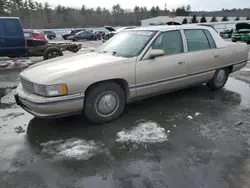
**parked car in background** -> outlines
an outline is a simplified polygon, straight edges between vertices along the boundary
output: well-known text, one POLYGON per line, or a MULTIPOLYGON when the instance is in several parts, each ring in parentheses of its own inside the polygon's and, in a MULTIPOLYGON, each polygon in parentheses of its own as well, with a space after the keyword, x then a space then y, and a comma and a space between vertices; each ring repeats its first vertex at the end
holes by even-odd
POLYGON ((91 31, 87 31, 87 30, 85 31, 81 31, 75 34, 68 37, 69 40, 76 41, 84 39, 85 40, 96 40, 97 38, 97 36, 91 31))
POLYGON ((107 41, 107 40, 111 38, 116 34, 121 31, 128 29, 132 29, 137 27, 136 26, 124 27, 123 27, 116 29, 114 27, 108 26, 103 27, 109 31, 109 33, 105 34, 103 37, 103 43, 107 41))
POLYGON ((225 30, 220 32, 220 36, 223 38, 231 38, 234 31, 233 30, 233 29, 229 30, 225 30))
POLYGON ((56 38, 56 33, 52 31, 42 31, 42 33, 46 36, 47 36, 48 39, 52 40, 56 38))
POLYGON ((21 84, 17 87, 15 95, 17 103, 27 111, 35 116, 43 118, 50 117, 58 117, 82 113, 92 121, 96 123, 104 123, 115 119, 119 117, 123 111, 126 103, 139 99, 196 85, 206 83, 211 90, 217 90, 223 87, 226 83, 230 74, 240 69, 246 65, 248 60, 248 48, 246 44, 242 43, 234 43, 223 40, 213 28, 205 26, 191 25, 173 26, 154 26, 123 31, 119 33, 103 44, 94 52, 66 58, 47 61, 46 63, 38 64, 30 68, 25 70, 20 74, 21 84))
POLYGON ((25 39, 22 26, 19 18, 4 17, 0 17, 0 57, 6 57, 4 56, 11 57, 25 57, 28 55, 28 51, 26 46, 25 39))
POLYGON ((64 40, 68 40, 70 36, 72 36, 81 31, 86 31, 86 29, 73 29, 75 30, 70 30, 70 31, 62 35, 62 37, 64 40))
POLYGON ((46 36, 41 32, 33 30, 27 30, 27 29, 23 31, 24 33, 25 39, 28 40, 39 40, 46 41, 47 44, 48 42, 48 40, 46 36))
POLYGON ((250 29, 241 29, 237 31, 232 35, 232 40, 233 42, 242 41, 248 43, 246 44, 250 44, 250 29))

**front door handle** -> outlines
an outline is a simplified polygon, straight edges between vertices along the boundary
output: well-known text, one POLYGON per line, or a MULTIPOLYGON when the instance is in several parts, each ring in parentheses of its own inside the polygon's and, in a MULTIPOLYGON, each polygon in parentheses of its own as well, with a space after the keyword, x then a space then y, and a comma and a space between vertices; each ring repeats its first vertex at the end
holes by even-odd
POLYGON ((213 56, 216 58, 219 57, 218 53, 217 55, 213 56))
POLYGON ((178 64, 180 65, 185 64, 185 61, 179 61, 178 64))

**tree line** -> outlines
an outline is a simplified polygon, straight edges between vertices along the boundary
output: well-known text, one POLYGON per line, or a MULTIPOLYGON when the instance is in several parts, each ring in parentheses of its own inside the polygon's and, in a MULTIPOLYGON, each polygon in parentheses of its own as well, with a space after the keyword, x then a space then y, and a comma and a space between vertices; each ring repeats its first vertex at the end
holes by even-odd
MULTIPOLYGON (((154 6, 149 9, 146 7, 135 6, 133 9, 126 9, 122 7, 118 4, 114 5, 111 10, 106 8, 98 7, 96 9, 90 8, 84 5, 79 9, 75 8, 67 7, 60 5, 56 6, 55 8, 51 8, 51 6, 48 2, 42 3, 32 0, 0 0, 0 16, 12 16, 19 17, 21 20, 24 28, 60 28, 83 27, 100 27, 106 25, 119 26, 136 25, 140 25, 140 20, 158 16, 174 15, 177 16, 188 16, 192 13, 190 5, 184 5, 170 11, 166 7, 162 9, 158 6, 154 6)), ((192 19, 192 23, 196 23, 198 22, 195 14, 192 19)), ((203 16, 200 22, 206 22, 205 16, 203 16)), ((183 24, 187 23, 187 20, 183 19, 183 24)), ((214 15, 213 21, 218 21, 214 15)))

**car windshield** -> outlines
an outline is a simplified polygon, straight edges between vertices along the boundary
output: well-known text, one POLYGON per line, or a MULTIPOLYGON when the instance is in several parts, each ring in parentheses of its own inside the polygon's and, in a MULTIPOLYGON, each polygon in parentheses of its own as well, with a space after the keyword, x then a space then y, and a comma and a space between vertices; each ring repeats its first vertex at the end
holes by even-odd
POLYGON ((124 31, 119 33, 107 41, 97 49, 97 52, 102 53, 110 53, 115 56, 128 57, 134 57, 139 55, 140 53, 156 32, 152 31, 124 31))

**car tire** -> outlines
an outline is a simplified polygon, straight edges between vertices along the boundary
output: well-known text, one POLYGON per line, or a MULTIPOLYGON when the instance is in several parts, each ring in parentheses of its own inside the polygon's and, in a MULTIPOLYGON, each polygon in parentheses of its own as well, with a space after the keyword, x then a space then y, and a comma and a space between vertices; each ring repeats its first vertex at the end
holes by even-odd
POLYGON ((95 123, 105 123, 115 119, 119 117, 123 111, 124 110, 125 102, 125 94, 123 89, 117 84, 113 82, 103 82, 105 83, 101 83, 97 84, 90 88, 86 95, 85 101, 84 104, 84 113, 86 117, 90 120, 95 123))
POLYGON ((236 40, 232 40, 232 42, 238 42, 236 40))
POLYGON ((43 56, 44 60, 46 60, 54 58, 61 56, 63 56, 63 55, 62 51, 55 47, 53 47, 46 49, 44 52, 43 56))
POLYGON ((75 41, 76 41, 76 42, 80 40, 78 39, 80 38, 76 37, 72 40, 75 41))
POLYGON ((218 90, 222 88, 223 88, 227 81, 229 76, 229 69, 227 68, 224 68, 220 69, 216 70, 216 71, 213 78, 206 84, 208 88, 210 88, 212 90, 218 90))
POLYGON ((247 41, 247 44, 250 45, 250 41, 247 41))

